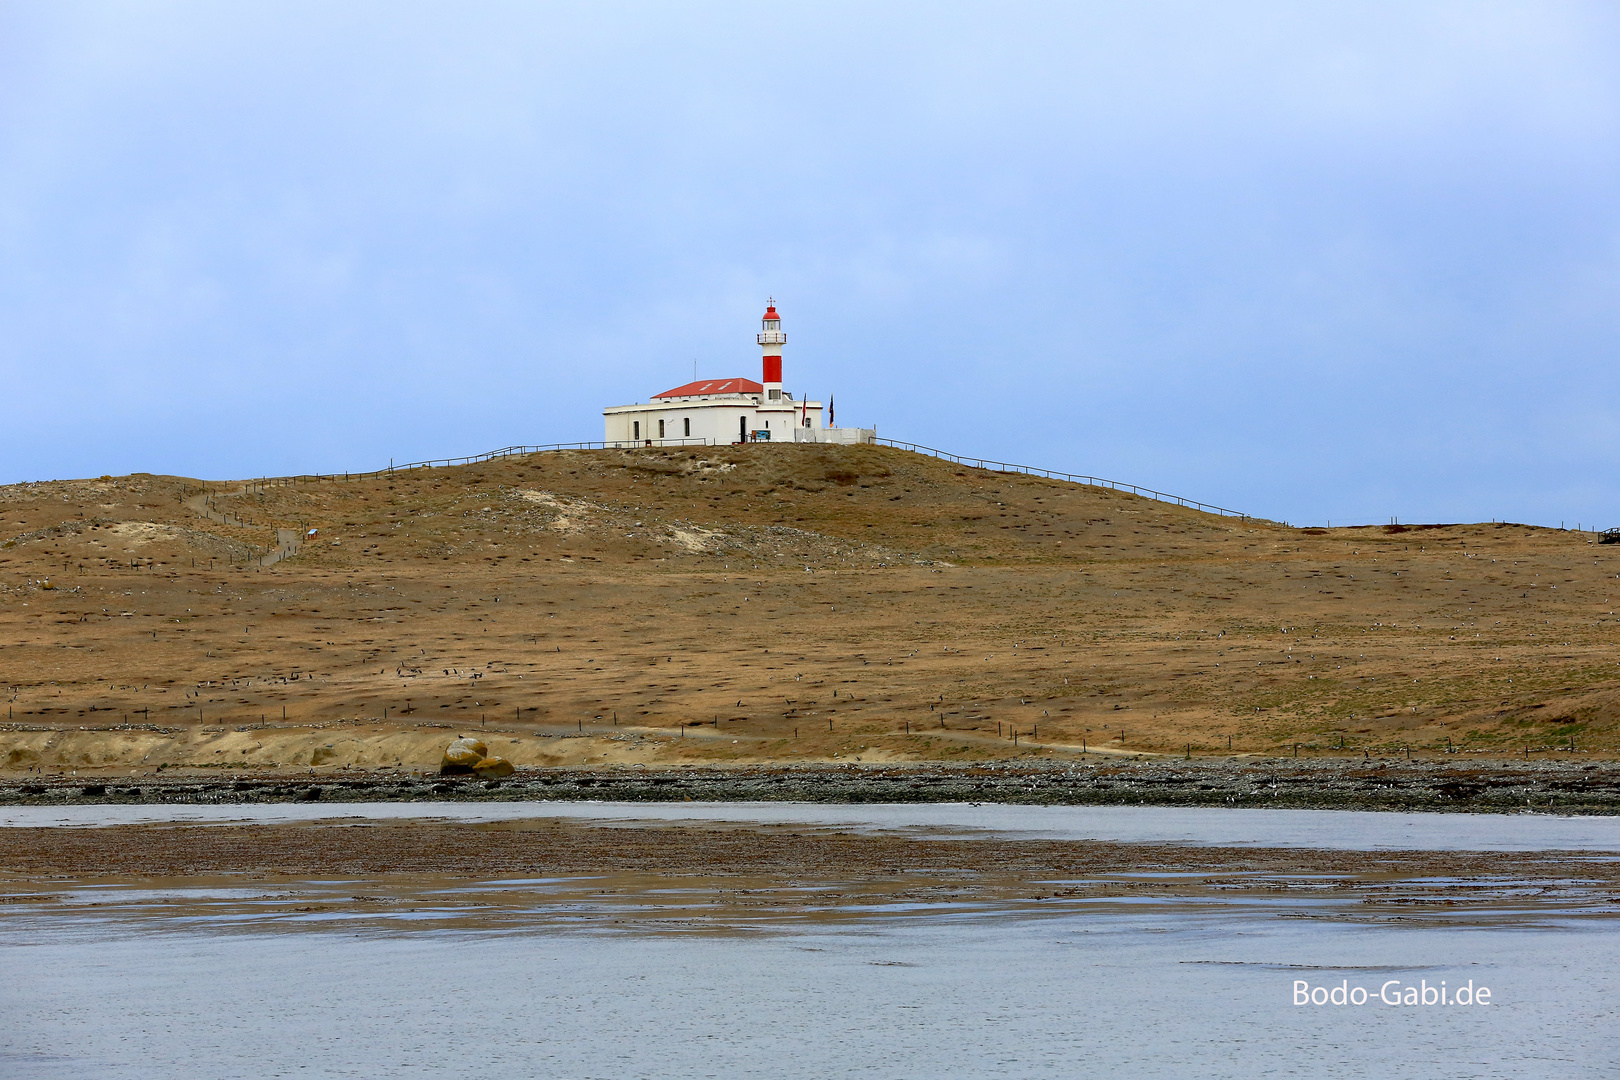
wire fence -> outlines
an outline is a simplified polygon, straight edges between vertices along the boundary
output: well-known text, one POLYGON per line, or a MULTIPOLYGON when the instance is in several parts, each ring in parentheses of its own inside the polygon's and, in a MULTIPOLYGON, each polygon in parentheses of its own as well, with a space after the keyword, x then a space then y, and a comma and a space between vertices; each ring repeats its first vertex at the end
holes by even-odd
POLYGON ((299 474, 259 478, 247 483, 263 485, 279 485, 353 480, 377 477, 424 468, 448 467, 480 463, 506 457, 567 450, 581 450, 639 448, 647 446, 711 446, 711 441, 699 438, 673 439, 598 441, 510 446, 478 454, 459 457, 400 463, 369 471, 299 474))
MULTIPOLYGON (((357 480, 420 469, 476 464, 506 457, 556 451, 640 448, 648 446, 669 447, 713 445, 712 441, 699 438, 598 441, 509 446, 479 454, 390 465, 386 468, 363 472, 317 473, 260 478, 248 485, 275 486, 290 484, 357 480)), ((1249 520, 1245 513, 1140 486, 1098 477, 955 454, 918 444, 885 438, 876 438, 875 443, 977 468, 1001 472, 1013 472, 1108 488, 1209 513, 1249 520)))
POLYGON ((1223 516, 1232 516, 1249 521, 1248 514, 1139 486, 1097 477, 954 454, 922 445, 885 438, 876 438, 879 444, 928 455, 955 463, 1000 472, 1014 472, 1108 488, 1223 516))

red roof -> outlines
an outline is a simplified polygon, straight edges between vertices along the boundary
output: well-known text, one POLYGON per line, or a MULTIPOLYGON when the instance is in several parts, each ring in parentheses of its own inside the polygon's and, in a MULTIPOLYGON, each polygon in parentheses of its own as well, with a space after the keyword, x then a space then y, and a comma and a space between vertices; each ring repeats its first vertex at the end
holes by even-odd
POLYGON ((779 320, 780 318, 775 309, 774 304, 769 304, 765 314, 763 317, 764 320, 779 320))
POLYGON ((755 394, 762 393, 764 389, 763 384, 742 378, 719 380, 703 380, 686 384, 654 396, 653 400, 665 398, 728 394, 755 394))

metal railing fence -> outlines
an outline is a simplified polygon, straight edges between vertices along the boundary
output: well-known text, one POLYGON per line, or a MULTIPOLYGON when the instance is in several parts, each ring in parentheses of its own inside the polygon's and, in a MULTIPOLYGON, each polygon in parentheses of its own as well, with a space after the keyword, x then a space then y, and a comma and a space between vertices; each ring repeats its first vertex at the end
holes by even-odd
MULTIPOLYGON (((365 472, 319 473, 260 478, 248 484, 276 485, 356 480, 418 469, 474 464, 506 457, 567 450, 623 449, 650 446, 705 446, 718 444, 699 438, 601 441, 509 446, 475 455, 403 463, 365 472)), ((919 444, 879 437, 874 440, 877 444, 927 455, 957 464, 1003 472, 1013 472, 1108 488, 1210 513, 1250 520, 1245 513, 1140 486, 1098 477, 955 454, 919 444)))
POLYGON ((951 462, 994 471, 1014 472, 1125 491, 1141 496, 1223 516, 1232 516, 1247 520, 1250 516, 1244 513, 1139 486, 1097 477, 960 455, 917 444, 879 437, 875 443, 928 455, 951 462))
POLYGON ((599 441, 509 446, 479 454, 395 464, 370 471, 298 474, 261 477, 247 482, 251 484, 271 485, 364 479, 417 469, 475 464, 505 457, 566 450, 641 448, 648 446, 702 446, 713 445, 712 441, 699 438, 599 441))

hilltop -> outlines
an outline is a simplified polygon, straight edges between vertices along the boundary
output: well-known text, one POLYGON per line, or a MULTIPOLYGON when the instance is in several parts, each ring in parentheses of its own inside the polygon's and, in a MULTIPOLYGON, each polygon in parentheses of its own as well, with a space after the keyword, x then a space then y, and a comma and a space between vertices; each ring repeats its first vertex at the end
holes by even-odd
POLYGON ((147 772, 160 766, 260 773, 317 768, 432 769, 451 733, 483 731, 493 751, 524 765, 1038 759, 1103 754, 1510 754, 1615 750, 1620 666, 1612 607, 1620 554, 1588 534, 1504 524, 1309 529, 1208 514, 1110 489, 968 467, 887 447, 798 444, 546 452, 461 466, 304 483, 208 482, 153 474, 0 487, 0 671, 9 692, 0 769, 147 772))

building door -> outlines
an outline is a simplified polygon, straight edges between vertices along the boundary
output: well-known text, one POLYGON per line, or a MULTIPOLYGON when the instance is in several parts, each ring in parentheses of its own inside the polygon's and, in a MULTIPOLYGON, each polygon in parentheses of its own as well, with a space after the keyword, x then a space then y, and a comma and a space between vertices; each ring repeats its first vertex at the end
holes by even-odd
POLYGON ((640 428, 641 426, 639 421, 633 421, 633 439, 640 441, 640 428))
POLYGON ((746 416, 739 417, 739 442, 746 443, 748 439, 747 420, 746 416))

